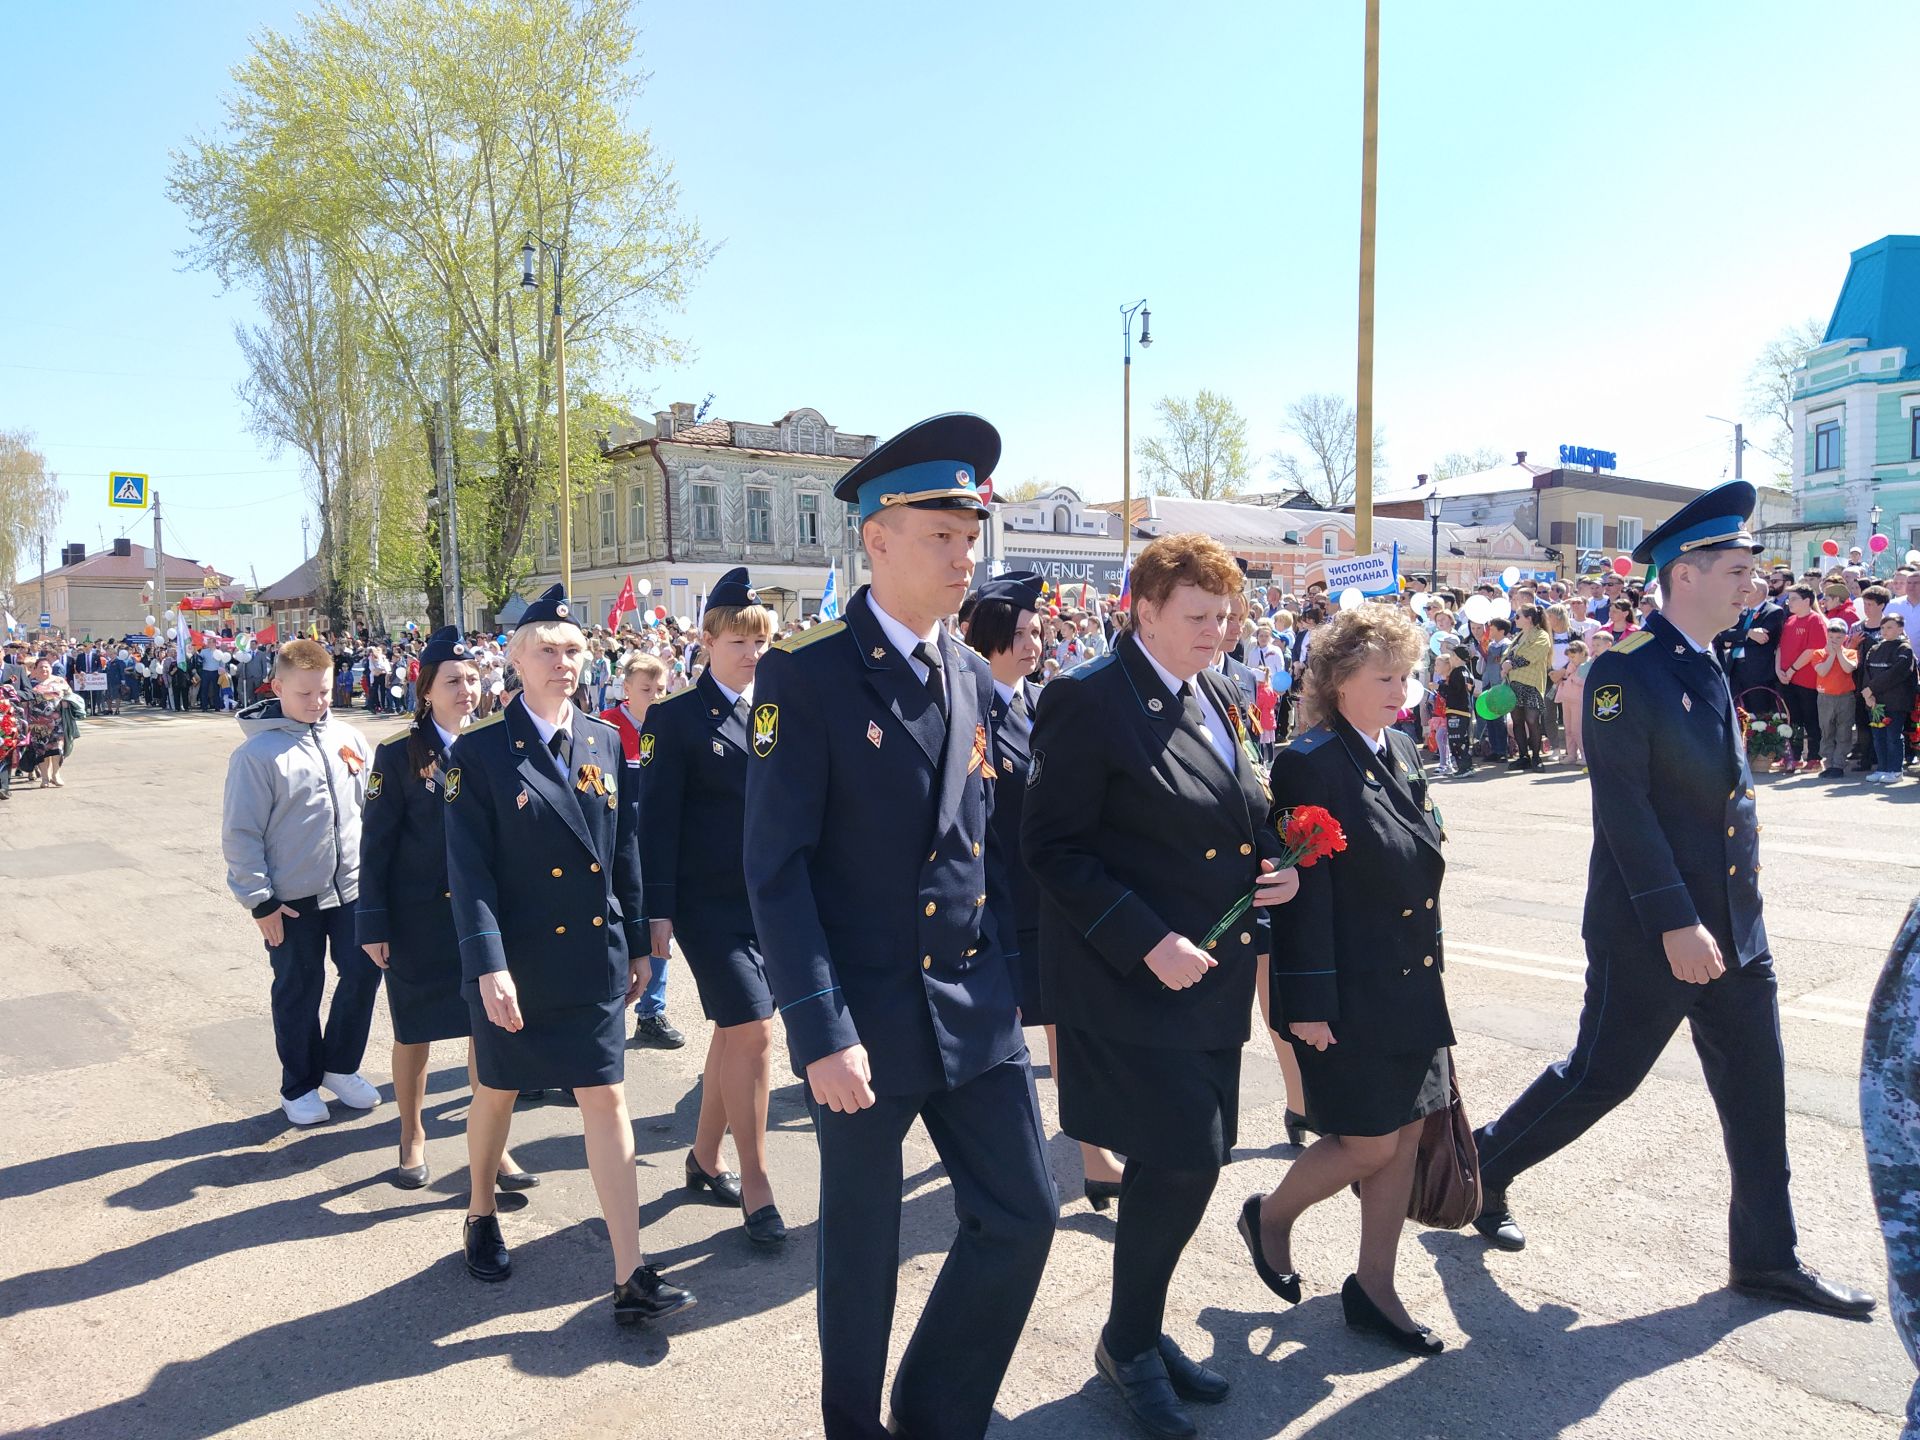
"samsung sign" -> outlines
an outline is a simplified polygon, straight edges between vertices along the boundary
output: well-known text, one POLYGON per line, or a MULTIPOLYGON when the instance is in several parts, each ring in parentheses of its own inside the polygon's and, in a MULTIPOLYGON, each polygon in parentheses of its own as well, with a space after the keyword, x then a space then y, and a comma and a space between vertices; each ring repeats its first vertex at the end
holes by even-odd
POLYGON ((1616 452, 1598 450, 1586 447, 1562 444, 1559 448, 1559 459, 1562 466, 1579 466, 1597 470, 1616 470, 1616 452))

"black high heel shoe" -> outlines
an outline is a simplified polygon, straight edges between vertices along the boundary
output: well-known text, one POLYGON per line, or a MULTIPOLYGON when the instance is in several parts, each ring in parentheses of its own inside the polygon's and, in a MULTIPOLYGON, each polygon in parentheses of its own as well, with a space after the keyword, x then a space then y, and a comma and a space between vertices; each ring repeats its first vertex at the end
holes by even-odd
POLYGON ((1268 1288, 1291 1305, 1299 1303, 1302 1295, 1300 1275, 1296 1272, 1278 1272, 1266 1261, 1260 1239, 1260 1208, 1263 1197, 1256 1193, 1244 1201, 1236 1227, 1246 1243, 1256 1272, 1268 1288))
POLYGON ((1084 1184, 1085 1198, 1096 1211, 1105 1212, 1121 1194, 1121 1185, 1117 1182, 1087 1179, 1084 1184))
POLYGON ((1284 1113, 1283 1122, 1288 1144, 1302 1149, 1307 1143, 1303 1136, 1315 1134, 1306 1117, 1288 1108, 1284 1113))
POLYGON ((710 1191, 716 1204, 741 1205, 742 1197, 739 1175, 723 1169, 715 1173, 706 1173, 690 1149, 685 1160, 685 1188, 690 1191, 710 1191))
POLYGON ((1341 1295, 1344 1317, 1349 1328, 1379 1335, 1407 1353, 1419 1356, 1437 1355, 1444 1350, 1444 1342, 1423 1326, 1410 1330, 1403 1330, 1387 1318, 1361 1287, 1356 1275, 1350 1275, 1343 1284, 1341 1295))

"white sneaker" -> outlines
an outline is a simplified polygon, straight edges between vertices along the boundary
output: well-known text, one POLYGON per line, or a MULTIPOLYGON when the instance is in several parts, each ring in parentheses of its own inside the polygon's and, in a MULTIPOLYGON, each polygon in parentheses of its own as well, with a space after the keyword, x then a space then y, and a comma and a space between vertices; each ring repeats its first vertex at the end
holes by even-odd
POLYGON ((357 1110, 369 1110, 379 1105, 380 1097, 376 1088, 357 1074, 344 1075, 328 1072, 322 1076, 322 1086, 348 1107, 357 1110))
POLYGON ((331 1117, 327 1105, 316 1088, 294 1098, 281 1098, 281 1108, 291 1123, 302 1127, 326 1122, 331 1117))

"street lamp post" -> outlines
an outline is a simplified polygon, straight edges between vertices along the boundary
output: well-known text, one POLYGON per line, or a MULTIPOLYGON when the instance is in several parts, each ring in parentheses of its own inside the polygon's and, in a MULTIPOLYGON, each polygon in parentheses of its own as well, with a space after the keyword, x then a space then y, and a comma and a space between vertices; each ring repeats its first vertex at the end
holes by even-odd
POLYGON ((572 598, 571 504, 568 447, 568 424, 564 352, 563 299, 564 248, 529 234, 522 248, 522 289, 537 291, 536 256, 543 252, 550 261, 553 279, 552 329, 558 412, 557 425, 560 477, 560 540, 562 589, 571 604, 572 598))
POLYGON ((1123 323, 1123 534, 1121 569, 1123 589, 1129 562, 1132 524, 1131 515, 1130 380, 1131 370, 1132 324, 1135 311, 1139 312, 1141 324, 1140 343, 1143 350, 1151 345, 1150 311, 1144 298, 1131 306, 1120 307, 1123 323))
MULTIPOLYGON (((1431 525, 1431 550, 1430 585, 1432 592, 1437 593, 1439 589, 1438 562, 1438 527, 1442 506, 1441 498, 1438 492, 1438 482, 1434 482, 1424 501, 1424 508, 1431 525)), ((1417 477, 1419 485, 1428 484, 1428 475, 1422 474, 1417 477)))

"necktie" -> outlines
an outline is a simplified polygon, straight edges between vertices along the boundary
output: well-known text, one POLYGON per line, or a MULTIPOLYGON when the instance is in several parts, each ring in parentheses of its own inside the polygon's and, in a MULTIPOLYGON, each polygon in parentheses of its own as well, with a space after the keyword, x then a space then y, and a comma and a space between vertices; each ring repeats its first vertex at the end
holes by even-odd
POLYGON ((1220 756, 1220 751, 1208 724, 1193 682, 1186 682, 1181 685, 1180 696, 1184 720, 1199 736, 1216 755, 1220 756))
POLYGON ((554 767, 564 784, 571 781, 569 734, 566 730, 556 729, 548 742, 548 748, 554 767))
POLYGON ((947 701, 942 670, 938 654, 931 645, 923 641, 915 646, 913 656, 928 668, 925 685, 931 700, 944 720, 947 716, 947 701))

